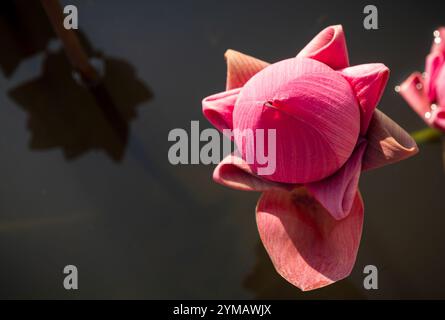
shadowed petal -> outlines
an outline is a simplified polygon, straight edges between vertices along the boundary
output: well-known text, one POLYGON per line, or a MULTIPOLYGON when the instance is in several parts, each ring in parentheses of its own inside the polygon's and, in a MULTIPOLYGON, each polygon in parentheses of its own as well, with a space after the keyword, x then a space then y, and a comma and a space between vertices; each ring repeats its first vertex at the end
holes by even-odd
POLYGON ((228 91, 222 92, 205 98, 202 102, 204 116, 209 120, 211 124, 215 126, 218 130, 222 131, 225 129, 233 129, 233 124, 232 115, 235 103, 239 93, 241 89, 235 89, 228 91))
POLYGON ((335 220, 340 220, 346 217, 349 213, 353 204, 358 188, 358 184, 361 171, 362 161, 363 155, 367 144, 364 138, 358 145, 350 158, 342 168, 333 175, 323 180, 305 185, 309 191, 332 216, 335 220))
POLYGON ((246 162, 242 159, 233 154, 224 158, 214 171, 213 176, 214 181, 225 186, 235 189, 245 191, 264 191, 272 189, 281 189, 290 191, 297 186, 293 184, 287 184, 269 181, 261 178, 254 173, 252 171, 246 162))
POLYGON ((389 69, 384 64, 378 63, 374 63, 370 64, 365 64, 351 67, 341 70, 341 73, 350 83, 355 92, 361 107, 361 125, 360 132, 363 136, 368 128, 373 113, 383 94, 389 75, 389 69))
POLYGON ((349 66, 349 61, 347 47, 342 25, 336 25, 334 26, 330 26, 321 31, 297 56, 298 57, 305 57, 314 59, 324 63, 335 70, 345 68, 349 66))
POLYGON ((225 56, 227 63, 227 73, 226 90, 229 90, 242 87, 251 77, 269 65, 269 63, 263 61, 242 53, 230 49, 226 51, 225 56))
POLYGON ((430 107, 431 103, 424 89, 424 82, 420 73, 414 73, 400 85, 400 94, 420 117, 426 121, 425 116, 426 112, 430 111, 430 107))
POLYGON ((368 146, 365 152, 363 160, 363 170, 373 169, 397 162, 410 157, 414 155, 418 152, 418 148, 413 138, 402 128, 387 116, 378 110, 375 110, 374 115, 371 121, 367 136, 368 138, 368 146))
POLYGON ((288 281, 304 291, 320 288, 347 277, 351 272, 355 262, 362 232, 363 218, 363 202, 358 191, 355 196, 351 211, 345 219, 337 221, 311 196, 304 189, 300 188, 291 193, 282 191, 269 191, 264 193, 258 202, 256 215, 258 228, 261 239, 278 273, 288 281))

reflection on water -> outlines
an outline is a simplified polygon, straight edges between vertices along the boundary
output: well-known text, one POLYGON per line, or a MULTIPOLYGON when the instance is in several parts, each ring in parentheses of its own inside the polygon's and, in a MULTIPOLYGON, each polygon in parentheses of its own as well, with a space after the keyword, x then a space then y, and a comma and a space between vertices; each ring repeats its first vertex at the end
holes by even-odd
POLYGON ((138 105, 152 97, 150 90, 138 79, 133 67, 124 61, 109 57, 100 57, 97 53, 95 56, 103 59, 104 68, 103 81, 98 85, 88 88, 76 81, 72 73, 72 69, 63 50, 47 54, 42 69, 42 73, 39 77, 17 87, 11 90, 9 94, 28 114, 28 128, 32 134, 30 147, 35 150, 44 150, 52 148, 61 148, 67 159, 73 159, 93 149, 99 149, 105 151, 114 161, 121 161, 124 154, 129 132, 129 124, 137 115, 136 109, 138 105))
POLYGON ((0 53, 0 67, 6 76, 10 77, 20 63, 25 59, 30 57, 38 52, 45 50, 50 39, 55 36, 47 17, 41 6, 40 1, 18 0, 2 0, 0 3, 0 38, 2 42, 0 53))

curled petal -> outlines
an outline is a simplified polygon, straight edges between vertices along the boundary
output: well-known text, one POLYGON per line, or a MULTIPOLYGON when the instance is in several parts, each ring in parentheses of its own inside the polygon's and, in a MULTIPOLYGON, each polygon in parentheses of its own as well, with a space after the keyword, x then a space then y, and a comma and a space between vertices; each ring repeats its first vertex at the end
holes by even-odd
POLYGON ((366 148, 366 142, 363 138, 359 143, 350 158, 342 168, 333 175, 323 180, 305 185, 309 191, 332 216, 334 219, 339 220, 343 219, 350 213, 358 188, 358 184, 361 171, 363 154, 366 148))
POLYGON ((412 108, 421 118, 426 120, 425 117, 426 112, 429 112, 431 103, 424 89, 424 82, 420 73, 414 73, 400 85, 400 94, 407 102, 412 108))
POLYGON ((341 70, 341 73, 350 83, 355 92, 361 107, 361 127, 360 132, 363 136, 367 130, 374 111, 382 96, 388 80, 389 74, 389 69, 384 64, 378 63, 374 63, 372 64, 365 64, 351 67, 341 70))
POLYGON ((304 189, 300 188, 291 193, 282 191, 269 191, 264 193, 258 202, 256 216, 259 233, 262 241, 278 273, 288 281, 304 291, 317 289, 347 277, 350 273, 354 265, 361 237, 363 221, 363 203, 359 192, 356 193, 350 213, 345 219, 337 221, 311 196, 304 189))
POLYGON ((397 162, 410 157, 414 155, 418 152, 418 148, 413 138, 402 128, 387 116, 378 110, 376 110, 370 124, 367 135, 368 141, 368 146, 364 154, 362 170, 366 170, 373 169, 397 162))
POLYGON ((305 57, 314 59, 324 63, 335 70, 345 68, 349 66, 349 61, 347 47, 342 25, 336 25, 334 26, 330 26, 321 31, 297 56, 298 57, 305 57))
POLYGON ((223 92, 207 97, 202 102, 204 116, 219 130, 222 131, 225 129, 233 129, 233 121, 232 116, 235 103, 241 89, 235 89, 228 91, 223 92))
POLYGON ((444 62, 444 57, 442 53, 436 51, 429 54, 426 59, 425 80, 425 90, 428 97, 430 101, 435 101, 437 94, 436 90, 437 86, 437 79, 444 62))
POLYGON ((280 183, 265 180, 253 173, 248 164, 244 160, 237 156, 232 154, 224 158, 214 171, 213 176, 214 181, 220 184, 237 190, 246 191, 264 191, 272 189, 279 189, 291 191, 297 185, 280 183))
POLYGON ((225 56, 227 63, 227 73, 226 90, 229 90, 242 87, 251 77, 269 65, 268 63, 245 54, 230 49, 226 51, 225 56))

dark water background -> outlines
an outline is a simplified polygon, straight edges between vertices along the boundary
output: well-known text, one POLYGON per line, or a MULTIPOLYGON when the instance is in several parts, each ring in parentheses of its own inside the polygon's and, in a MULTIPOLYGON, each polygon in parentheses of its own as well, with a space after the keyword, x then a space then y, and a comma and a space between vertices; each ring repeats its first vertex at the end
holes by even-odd
POLYGON ((259 241, 254 214, 258 194, 234 191, 215 184, 211 178, 213 165, 171 166, 168 161, 168 132, 174 128, 190 129, 190 120, 200 120, 201 130, 211 126, 202 116, 200 102, 203 97, 224 89, 226 68, 222 54, 229 47, 272 62, 293 56, 325 26, 342 23, 345 29, 352 63, 382 62, 391 68, 392 74, 380 108, 411 132, 425 126, 392 89, 414 70, 422 70, 435 28, 445 23, 444 1, 372 1, 379 9, 379 31, 365 31, 362 26, 364 1, 146 1, 74 0, 61 3, 78 5, 82 36, 90 54, 103 62, 107 92, 90 93, 73 80, 66 60, 37 1, 2 1, 0 13, 0 298, 431 298, 445 298, 445 239, 445 176, 442 168, 440 144, 424 145, 416 158, 363 175, 360 184, 365 203, 365 221, 362 241, 354 271, 348 279, 323 289, 303 294, 280 277, 274 270, 259 241), (79 291, 63 290, 63 266, 75 264, 79 270, 79 291), (363 290, 363 269, 369 263, 379 268, 379 290, 363 290), (117 123, 100 112, 102 108, 119 111, 124 115, 117 123))

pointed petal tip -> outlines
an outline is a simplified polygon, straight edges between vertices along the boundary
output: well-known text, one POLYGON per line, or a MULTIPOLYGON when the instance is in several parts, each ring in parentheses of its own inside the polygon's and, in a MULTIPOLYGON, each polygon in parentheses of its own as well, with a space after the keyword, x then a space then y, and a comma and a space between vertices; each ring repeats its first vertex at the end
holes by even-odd
POLYGON ((227 73, 226 90, 229 90, 237 88, 243 87, 246 82, 257 73, 263 69, 268 66, 268 63, 243 53, 237 51, 232 49, 227 49, 224 55, 227 65, 227 73))
POLYGON ((431 103, 430 97, 428 96, 426 88, 425 89, 426 84, 422 76, 419 72, 414 72, 400 85, 398 89, 398 93, 404 98, 407 103, 427 124, 431 125, 425 117, 425 114, 430 111, 431 103))
POLYGON ((350 274, 345 275, 342 279, 332 280, 328 278, 327 278, 316 283, 312 283, 304 286, 299 287, 300 290, 304 292, 307 292, 316 290, 321 289, 330 285, 338 281, 340 281, 349 276, 350 274))
POLYGON ((231 50, 230 48, 225 51, 224 56, 226 60, 231 58, 232 56, 241 55, 242 53, 236 50, 232 49, 231 50))
POLYGON ((381 167, 404 160, 413 156, 419 152, 418 146, 413 138, 402 128, 390 118, 380 111, 376 109, 368 131, 368 146, 365 153, 363 163, 363 170, 369 170, 381 167))
POLYGON ((350 67, 340 70, 340 72, 348 81, 351 85, 356 95, 361 107, 361 126, 360 131, 362 135, 365 135, 367 131, 374 111, 381 99, 387 84, 390 72, 389 68, 385 65, 381 63, 370 63, 350 67))
POLYGON ((423 83, 423 78, 421 73, 417 71, 412 73, 411 73, 409 77, 403 81, 400 85, 400 92, 402 92, 408 88, 414 81, 415 84, 419 83, 423 83))
POLYGON ((342 25, 333 25, 325 28, 310 41, 300 52, 296 57, 306 57, 315 59, 326 64, 336 70, 344 68, 349 66, 349 60, 345 36, 342 25))
POLYGON ((433 41, 431 48, 431 52, 438 52, 445 53, 445 27, 441 26, 438 26, 433 33, 434 38, 433 41))

